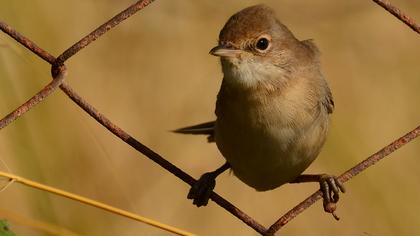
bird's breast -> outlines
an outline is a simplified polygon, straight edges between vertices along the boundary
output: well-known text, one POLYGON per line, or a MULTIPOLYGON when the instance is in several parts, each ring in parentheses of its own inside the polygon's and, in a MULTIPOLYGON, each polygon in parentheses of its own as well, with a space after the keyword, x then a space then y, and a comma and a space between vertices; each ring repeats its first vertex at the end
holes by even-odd
POLYGON ((272 189, 291 181, 304 171, 315 158, 324 142, 328 126, 328 114, 324 114, 308 112, 312 109, 305 109, 305 106, 312 106, 312 104, 303 104, 289 100, 281 95, 274 95, 261 98, 241 97, 224 99, 219 96, 216 110, 217 116, 215 135, 217 146, 223 155, 230 164, 235 175, 248 185, 262 191, 272 189))

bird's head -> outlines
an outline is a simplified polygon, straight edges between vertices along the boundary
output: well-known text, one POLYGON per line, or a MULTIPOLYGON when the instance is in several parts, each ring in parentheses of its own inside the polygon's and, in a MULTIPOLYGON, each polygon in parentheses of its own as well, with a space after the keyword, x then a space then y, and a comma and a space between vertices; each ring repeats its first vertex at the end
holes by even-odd
POLYGON ((293 68, 293 64, 296 63, 296 49, 300 43, 287 28, 276 17, 272 9, 264 5, 256 5, 244 9, 231 16, 221 31, 219 35, 218 45, 210 50, 210 54, 221 57, 222 68, 227 82, 238 83, 247 86, 252 86, 256 83, 266 82, 286 76, 293 68))

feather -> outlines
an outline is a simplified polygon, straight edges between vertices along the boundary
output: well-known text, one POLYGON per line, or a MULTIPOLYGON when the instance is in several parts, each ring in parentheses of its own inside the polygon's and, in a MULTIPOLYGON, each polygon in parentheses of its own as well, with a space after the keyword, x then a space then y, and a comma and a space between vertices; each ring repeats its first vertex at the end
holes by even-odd
POLYGON ((203 135, 208 135, 207 140, 208 138, 208 142, 214 142, 214 133, 215 121, 210 121, 212 122, 208 122, 196 125, 180 128, 173 131, 173 132, 178 133, 184 134, 203 135))

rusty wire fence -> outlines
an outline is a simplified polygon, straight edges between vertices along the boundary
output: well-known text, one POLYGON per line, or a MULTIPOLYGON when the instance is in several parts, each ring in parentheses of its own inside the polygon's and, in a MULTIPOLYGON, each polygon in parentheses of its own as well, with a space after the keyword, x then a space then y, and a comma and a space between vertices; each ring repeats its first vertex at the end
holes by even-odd
MULTIPOLYGON (((4 22, 0 21, 0 29, 8 35, 42 59, 51 65, 51 70, 52 80, 42 89, 27 101, 0 120, 0 129, 5 127, 27 112, 36 105, 40 103, 47 97, 59 88, 77 105, 81 108, 99 123, 124 142, 190 186, 194 184, 196 180, 188 174, 142 143, 119 127, 89 103, 65 82, 67 71, 65 64, 66 61, 73 56, 129 17, 152 3, 155 0, 140 0, 135 3, 103 24, 59 55, 55 57, 4 22)), ((285 225, 298 215, 304 211, 321 198, 322 193, 317 191, 311 195, 282 216, 270 226, 266 227, 261 224, 218 194, 213 191, 211 198, 213 201, 249 226, 262 235, 273 235, 285 225)), ((420 125, 414 129, 391 143, 366 159, 339 176, 339 180, 343 182, 347 181, 401 147, 416 138, 420 135, 420 125)), ((378 0, 372 0, 376 3, 395 16, 416 32, 420 34, 420 27, 409 17, 386 1, 378 0)))

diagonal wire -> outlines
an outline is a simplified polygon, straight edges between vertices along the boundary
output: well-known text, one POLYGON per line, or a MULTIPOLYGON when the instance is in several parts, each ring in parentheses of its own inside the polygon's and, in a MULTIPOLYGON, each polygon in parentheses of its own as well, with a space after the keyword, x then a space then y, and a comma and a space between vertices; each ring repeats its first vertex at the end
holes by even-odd
MULTIPOLYGON (((195 179, 177 167, 149 148, 138 141, 113 123, 105 116, 97 111, 93 106, 88 103, 69 86, 64 82, 60 87, 66 95, 98 122, 119 138, 132 147, 156 163, 188 184, 193 185, 196 181, 195 179)), ((265 227, 260 224, 252 218, 216 193, 214 191, 211 195, 211 199, 219 205, 251 227, 258 232, 262 233, 266 231, 265 227)))
POLYGON ((44 60, 50 63, 51 64, 55 61, 55 57, 43 49, 41 48, 31 40, 27 38, 18 32, 10 26, 4 22, 0 21, 0 30, 1 30, 5 33, 28 49, 35 54, 44 60))
POLYGON ((390 13, 396 17, 405 24, 409 27, 414 31, 420 34, 420 27, 414 20, 404 13, 399 9, 391 4, 389 1, 383 0, 371 0, 381 6, 383 8, 390 13))
POLYGON ((63 63, 72 56, 91 43, 111 29, 140 10, 147 6, 155 0, 140 0, 135 3, 112 18, 84 37, 72 46, 63 52, 57 59, 56 63, 60 64, 63 63))
MULTIPOLYGON (((57 59, 47 52, 0 20, 0 29, 40 57, 52 65, 52 72, 54 80, 29 100, 0 121, 0 128, 5 127, 53 92, 58 86, 77 104, 105 127, 128 144, 185 182, 191 185, 196 181, 193 178, 155 152, 138 141, 121 129, 100 113, 92 106, 85 101, 63 81, 66 73, 65 67, 62 63, 105 33, 138 11, 142 9, 155 0, 140 0, 135 3, 111 19, 83 38, 60 55, 57 59)), ((303 202, 292 209, 282 217, 267 230, 252 218, 248 216, 222 197, 212 192, 211 199, 261 234, 266 235, 272 235, 288 222, 311 205, 322 197, 319 191, 309 197, 303 202)), ((394 142, 343 174, 339 178, 344 182, 356 175, 410 141, 419 136, 420 131, 420 127, 417 128, 394 142)), ((372 0, 381 6, 399 19, 415 31, 419 33, 419 26, 409 17, 388 2, 383 0, 372 0)))
MULTIPOLYGON (((0 29, 30 50, 53 65, 52 70, 53 75, 57 73, 54 68, 61 68, 62 63, 112 28, 126 19, 152 2, 154 0, 141 0, 132 5, 102 25, 79 41, 68 49, 61 55, 61 59, 56 58, 16 31, 4 23, 0 25, 0 29)), ((196 180, 152 150, 147 147, 132 137, 101 114, 92 106, 85 101, 68 85, 64 83, 59 86, 70 98, 84 110, 115 135, 134 148, 191 186, 196 180)), ((216 193, 211 193, 211 199, 223 208, 235 216, 261 234, 267 229, 255 220, 216 193)), ((17 119, 16 112, 11 117, 17 119)), ((24 109, 24 112, 19 113, 21 115, 30 109, 24 109)))
POLYGON ((27 101, 10 113, 0 120, 0 130, 2 129, 28 111, 36 105, 43 101, 44 99, 57 89, 60 84, 63 83, 64 79, 66 75, 66 70, 65 66, 60 66, 60 67, 56 69, 59 71, 55 78, 41 90, 32 97, 27 101))
MULTIPOLYGON (((420 136, 420 125, 414 129, 377 152, 347 171, 338 177, 338 178, 342 183, 346 182, 357 175, 361 172, 368 168, 372 166, 382 159, 411 141, 420 136)), ((322 198, 322 194, 319 190, 297 205, 274 223, 269 229, 266 234, 268 235, 272 235, 299 214, 301 213, 312 205, 317 201, 322 198)))

